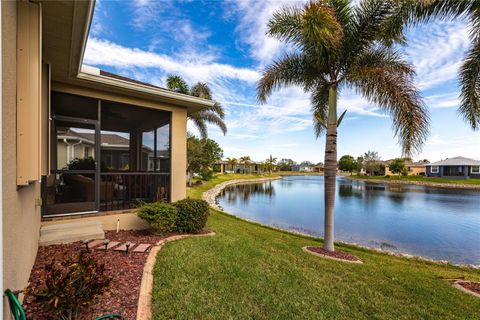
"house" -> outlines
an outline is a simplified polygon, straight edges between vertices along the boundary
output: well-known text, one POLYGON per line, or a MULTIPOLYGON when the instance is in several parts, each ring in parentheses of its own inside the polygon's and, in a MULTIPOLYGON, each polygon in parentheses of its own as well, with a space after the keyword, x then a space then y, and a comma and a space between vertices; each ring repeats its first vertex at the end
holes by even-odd
POLYGON ((480 178, 480 161, 472 159, 458 156, 460 157, 448 158, 439 162, 430 163, 426 165, 426 176, 431 177, 452 178, 457 179, 480 178))
MULTIPOLYGON (((404 164, 408 171, 408 175, 425 175, 426 168, 425 166, 428 162, 421 161, 415 162, 414 162, 410 160, 405 160, 404 164)), ((385 166, 385 175, 394 175, 397 173, 392 173, 390 170, 389 165, 394 161, 392 158, 391 160, 387 160, 382 162, 385 166)))
MULTIPOLYGON (((1 1, 2 78, 2 114, 1 118, 2 144, 0 159, 2 163, 1 205, 3 226, 0 230, 2 257, 2 289, 23 289, 27 283, 41 237, 41 229, 52 224, 64 225, 81 221, 100 221, 104 230, 115 229, 118 221, 121 228, 130 229, 143 228, 144 224, 134 213, 135 206, 142 201, 166 200, 173 201, 185 198, 187 115, 213 105, 212 101, 181 94, 82 65, 82 60, 93 12, 94 1, 44 1, 1 1), (67 168, 64 161, 68 161, 67 145, 62 146, 63 137, 70 146, 73 140, 66 135, 77 132, 76 140, 83 148, 70 147, 70 156, 79 159, 67 168), (128 150, 125 141, 105 142, 102 149, 102 131, 128 138, 128 150), (118 165, 113 163, 113 152, 120 149, 126 155, 118 165), (107 150, 112 152, 111 169, 101 167, 101 163, 109 160, 107 150)), ((10 319, 5 301, 3 307, 3 319, 10 319)))
POLYGON ((237 163, 237 164, 232 165, 227 162, 229 161, 221 160, 216 162, 215 161, 214 168, 215 166, 217 172, 222 173, 260 173, 264 172, 262 165, 262 163, 258 162, 252 161, 248 164, 237 163))
POLYGON ((311 172, 313 171, 313 167, 308 165, 293 165, 292 167, 292 171, 297 172, 311 172))

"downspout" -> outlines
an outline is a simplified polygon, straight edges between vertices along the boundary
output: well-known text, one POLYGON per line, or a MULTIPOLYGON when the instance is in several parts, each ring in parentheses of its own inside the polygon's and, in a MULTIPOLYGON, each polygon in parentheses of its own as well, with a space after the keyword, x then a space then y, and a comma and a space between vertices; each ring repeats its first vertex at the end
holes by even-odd
MULTIPOLYGON (((3 262, 4 264, 3 254, 4 250, 3 249, 3 139, 0 139, 0 162, 1 166, 0 171, 0 287, 2 290, 2 296, 4 291, 4 285, 3 280, 4 274, 3 262)), ((0 81, 0 131, 2 134, 1 136, 3 137, 3 86, 2 87, 3 79, 3 72, 2 68, 3 62, 3 57, 1 62, 0 60, 0 74, 2 77, 2 81, 0 81)), ((2 43, 2 30, 0 30, 0 52, 4 53, 3 52, 2 43)), ((0 317, 3 317, 3 298, 0 304, 0 317)), ((0 27, 2 24, 2 6, 0 3, 0 27)))

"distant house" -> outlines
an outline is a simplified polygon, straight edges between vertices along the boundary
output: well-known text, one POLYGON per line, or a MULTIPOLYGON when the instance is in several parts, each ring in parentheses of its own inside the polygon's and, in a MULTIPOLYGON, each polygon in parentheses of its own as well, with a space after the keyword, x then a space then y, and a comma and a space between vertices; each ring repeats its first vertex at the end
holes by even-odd
MULTIPOLYGON (((408 175, 425 175, 426 173, 426 169, 425 165, 429 162, 420 161, 418 162, 414 162, 406 160, 404 163, 408 171, 408 175)), ((392 160, 382 161, 385 166, 385 175, 393 175, 395 174, 390 171, 389 165, 393 162, 393 158, 392 160)))
POLYGON ((426 176, 430 177, 453 178, 462 178, 466 179, 471 178, 480 178, 480 161, 468 158, 462 157, 455 157, 453 158, 448 158, 444 160, 432 163, 426 165, 426 176))
POLYGON ((293 166, 292 167, 292 171, 301 172, 312 172, 314 171, 314 167, 313 166, 305 165, 295 165, 293 166))
POLYGON ((221 160, 214 163, 214 168, 216 168, 216 171, 220 173, 261 173, 265 170, 263 170, 260 162, 255 162, 253 161, 246 165, 246 164, 239 163, 232 165, 227 162, 229 161, 221 160))

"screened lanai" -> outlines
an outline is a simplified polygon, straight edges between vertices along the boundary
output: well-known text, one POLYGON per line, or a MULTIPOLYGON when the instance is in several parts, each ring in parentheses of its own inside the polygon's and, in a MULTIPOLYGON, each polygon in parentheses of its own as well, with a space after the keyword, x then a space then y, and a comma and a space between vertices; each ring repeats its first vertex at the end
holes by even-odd
POLYGON ((42 216, 49 216, 79 214, 130 209, 146 202, 170 201, 171 151, 171 112, 58 92, 51 92, 50 114, 49 175, 42 178, 42 216))

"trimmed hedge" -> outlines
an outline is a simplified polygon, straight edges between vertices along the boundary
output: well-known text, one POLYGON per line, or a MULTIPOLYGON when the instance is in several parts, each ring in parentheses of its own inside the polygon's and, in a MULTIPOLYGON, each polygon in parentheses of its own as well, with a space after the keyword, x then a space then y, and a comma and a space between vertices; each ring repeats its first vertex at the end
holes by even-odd
POLYGON ((177 208, 171 204, 159 202, 150 203, 144 204, 140 207, 138 212, 138 216, 147 222, 157 233, 164 234, 171 232, 175 230, 175 225, 177 220, 178 214, 177 208))
POLYGON ((180 200, 173 204, 177 208, 178 214, 176 224, 176 231, 180 232, 189 233, 197 233, 201 231, 205 226, 208 218, 209 212, 209 206, 207 202, 203 200, 186 198, 188 199, 180 200))

